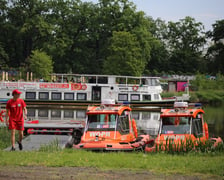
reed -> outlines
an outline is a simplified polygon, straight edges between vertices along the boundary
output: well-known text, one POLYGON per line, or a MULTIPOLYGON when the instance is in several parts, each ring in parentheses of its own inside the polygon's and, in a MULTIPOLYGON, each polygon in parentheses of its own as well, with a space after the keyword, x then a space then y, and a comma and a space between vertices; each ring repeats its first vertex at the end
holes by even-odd
POLYGON ((165 144, 160 143, 160 144, 155 146, 155 152, 158 153, 164 152, 168 154, 173 154, 171 155, 177 154, 196 153, 215 153, 224 152, 224 143, 219 143, 215 146, 214 147, 214 142, 211 140, 209 140, 203 141, 199 139, 200 140, 195 141, 190 138, 187 138, 185 142, 181 140, 179 143, 174 143, 174 140, 170 139, 167 139, 165 144))
MULTIPOLYGON (((10 129, 9 131, 7 127, 2 125, 1 123, 0 125, 0 150, 3 149, 4 149, 11 145, 10 139, 11 135, 10 129)), ((15 137, 17 142, 18 138, 18 134, 16 131, 16 135, 15 137)))
POLYGON ((41 146, 39 150, 41 152, 53 152, 62 151, 62 147, 60 147, 57 137, 55 140, 48 144, 42 145, 41 146))

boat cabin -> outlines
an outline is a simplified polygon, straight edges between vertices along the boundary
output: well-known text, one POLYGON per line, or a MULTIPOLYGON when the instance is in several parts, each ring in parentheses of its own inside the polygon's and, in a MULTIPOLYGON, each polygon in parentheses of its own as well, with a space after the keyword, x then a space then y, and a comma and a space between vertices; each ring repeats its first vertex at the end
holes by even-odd
POLYGON ((1 93, 0 95, 0 99, 7 99, 11 98, 11 93, 13 89, 18 89, 23 92, 20 97, 29 102, 36 101, 46 102, 51 101, 65 101, 69 102, 73 101, 78 102, 100 102, 104 99, 114 99, 118 102, 141 102, 160 101, 162 100, 160 94, 162 90, 159 79, 158 77, 143 77, 125 76, 103 75, 96 75, 74 74, 52 74, 50 78, 52 81, 43 81, 43 79, 35 81, 29 81, 23 82, 19 81, 15 82, 1 81, 0 84, 1 93))
POLYGON ((174 140, 175 143, 180 143, 180 140, 181 141, 185 142, 187 139, 191 139, 192 141, 201 139, 199 140, 203 141, 208 139, 208 127, 206 121, 205 123, 203 117, 204 111, 200 108, 196 108, 188 109, 188 103, 186 102, 176 102, 174 105, 174 109, 166 109, 162 110, 161 115, 161 121, 159 134, 156 140, 157 145, 161 143, 165 144, 167 140, 174 140))
POLYGON ((131 109, 129 106, 119 105, 115 105, 115 101, 111 100, 106 100, 99 106, 89 106, 87 110, 87 117, 84 132, 82 136, 79 144, 72 146, 76 149, 101 150, 131 151, 140 149, 144 149, 145 146, 148 142, 150 138, 149 135, 138 135, 136 124, 134 119, 132 119, 131 113, 131 109))
POLYGON ((93 139, 96 140, 99 138, 115 140, 120 141, 131 141, 135 139, 135 137, 132 126, 131 113, 131 108, 127 106, 119 105, 113 105, 116 103, 108 104, 110 105, 103 103, 105 104, 103 104, 99 106, 89 106, 87 110, 87 116, 86 125, 83 137, 81 142, 85 142, 93 139))

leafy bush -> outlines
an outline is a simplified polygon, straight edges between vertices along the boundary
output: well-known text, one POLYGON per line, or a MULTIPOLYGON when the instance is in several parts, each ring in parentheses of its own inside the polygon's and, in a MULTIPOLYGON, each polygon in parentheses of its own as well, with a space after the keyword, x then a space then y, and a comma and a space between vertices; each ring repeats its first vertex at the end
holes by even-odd
POLYGON ((191 101, 196 102, 200 101, 201 102, 208 103, 212 105, 220 105, 224 103, 224 75, 218 74, 216 75, 216 79, 210 79, 204 75, 198 74, 196 77, 196 79, 190 82, 191 86, 191 90, 192 90, 195 92, 191 92, 190 97, 191 95, 191 101))
POLYGON ((49 56, 44 52, 38 50, 34 50, 33 52, 32 50, 32 54, 29 59, 29 64, 30 70, 35 74, 33 75, 37 78, 42 78, 42 77, 46 80, 50 80, 50 76, 48 75, 52 74, 53 70, 53 62, 50 56, 49 56))

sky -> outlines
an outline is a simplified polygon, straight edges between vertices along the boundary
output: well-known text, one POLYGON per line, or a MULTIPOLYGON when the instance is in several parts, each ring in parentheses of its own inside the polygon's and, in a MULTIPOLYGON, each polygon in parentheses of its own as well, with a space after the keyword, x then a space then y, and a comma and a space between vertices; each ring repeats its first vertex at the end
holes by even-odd
MULTIPOLYGON (((175 22, 187 16, 190 16, 196 19, 197 22, 202 22, 205 27, 205 31, 212 30, 212 24, 213 24, 218 20, 224 19, 224 0, 129 0, 131 1, 137 6, 137 10, 139 11, 143 11, 147 14, 146 15, 150 16, 154 19, 161 18, 162 20, 169 21, 173 21, 175 22)), ((91 1, 95 3, 99 2, 97 1, 99 0, 83 0, 86 1, 91 1)))

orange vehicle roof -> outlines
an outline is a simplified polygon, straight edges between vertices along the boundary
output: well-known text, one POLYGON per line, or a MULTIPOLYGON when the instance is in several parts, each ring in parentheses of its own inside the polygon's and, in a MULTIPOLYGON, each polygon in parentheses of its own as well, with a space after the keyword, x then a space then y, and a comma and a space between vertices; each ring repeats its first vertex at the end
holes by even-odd
POLYGON ((196 118, 197 114, 202 113, 204 114, 204 111, 201 109, 190 109, 180 110, 176 112, 175 109, 163 109, 162 112, 161 117, 181 117, 183 116, 187 117, 191 117, 196 118))
POLYGON ((121 115, 123 111, 131 111, 132 109, 130 107, 126 106, 106 106, 102 105, 104 106, 100 105, 102 106, 89 106, 87 110, 87 114, 116 114, 121 115))

